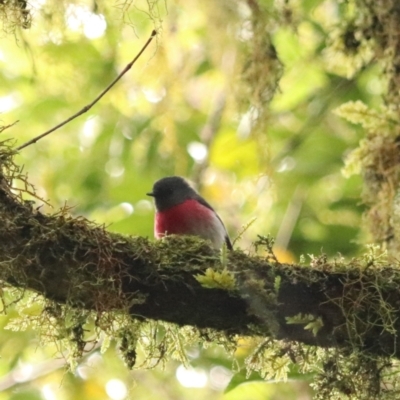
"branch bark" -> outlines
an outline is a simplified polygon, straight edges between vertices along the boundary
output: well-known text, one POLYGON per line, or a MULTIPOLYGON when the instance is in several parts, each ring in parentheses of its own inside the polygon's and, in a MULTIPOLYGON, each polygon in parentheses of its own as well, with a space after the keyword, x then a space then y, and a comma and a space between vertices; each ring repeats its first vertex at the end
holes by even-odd
POLYGON ((400 352, 395 343, 400 330, 399 305, 400 270, 393 266, 376 266, 373 261, 354 260, 348 264, 327 262, 323 257, 314 260, 313 266, 287 265, 256 256, 247 255, 239 250, 228 253, 227 268, 235 279, 235 290, 203 287, 194 277, 210 268, 222 270, 220 256, 204 242, 191 237, 171 237, 167 240, 153 243, 142 237, 132 238, 110 233, 82 218, 72 218, 65 210, 53 215, 45 215, 14 194, 9 185, 12 179, 2 174, 0 181, 0 279, 7 284, 34 290, 55 301, 94 310, 99 312, 126 308, 134 318, 148 318, 204 328, 211 328, 231 334, 263 335, 325 347, 353 346, 380 355, 400 356, 400 352))

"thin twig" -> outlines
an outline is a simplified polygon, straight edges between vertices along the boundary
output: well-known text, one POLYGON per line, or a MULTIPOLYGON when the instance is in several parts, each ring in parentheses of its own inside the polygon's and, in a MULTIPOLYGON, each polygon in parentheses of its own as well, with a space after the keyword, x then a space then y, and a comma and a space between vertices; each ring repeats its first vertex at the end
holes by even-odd
POLYGON ((13 126, 20 121, 18 121, 18 120, 8 125, 6 125, 0 126, 0 133, 9 128, 13 126))
MULTIPOLYGON (((31 366, 33 367, 28 376, 15 379, 23 374, 23 366, 18 366, 5 375, 0 378, 0 391, 2 392, 16 387, 20 385, 26 385, 44 376, 47 376, 56 371, 63 368, 68 371, 69 364, 67 360, 67 356, 63 356, 62 358, 50 359, 44 361, 38 364, 31 366)), ((82 365, 91 366, 91 363, 87 359, 100 348, 102 342, 99 342, 91 349, 79 360, 79 364, 82 365)))
POLYGON ((148 46, 155 36, 157 32, 154 29, 150 37, 142 48, 136 56, 123 70, 95 99, 89 104, 84 107, 79 111, 59 124, 47 131, 39 135, 18 147, 16 148, 17 152, 34 143, 58 129, 71 121, 81 115, 85 113, 93 107, 108 91, 126 74, 148 46))

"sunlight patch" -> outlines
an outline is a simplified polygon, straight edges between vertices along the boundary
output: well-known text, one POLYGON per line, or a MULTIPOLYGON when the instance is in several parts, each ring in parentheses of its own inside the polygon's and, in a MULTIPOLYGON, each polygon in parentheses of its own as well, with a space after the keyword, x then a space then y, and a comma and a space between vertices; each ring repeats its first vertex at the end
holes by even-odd
POLYGON ((199 368, 193 368, 191 367, 187 368, 182 364, 177 368, 176 373, 176 377, 180 384, 185 387, 189 388, 202 388, 207 385, 208 379, 206 373, 203 369, 199 368))
POLYGON ((67 9, 66 16, 66 23, 68 27, 73 31, 77 31, 81 30, 88 39, 94 39, 99 38, 103 36, 107 28, 107 24, 103 15, 94 13, 90 11, 87 7, 70 4, 67 9))
POLYGON ((127 388, 124 382, 118 379, 112 379, 107 382, 105 387, 106 389, 107 394, 111 399, 116 400, 122 400, 127 397, 128 392, 127 388))

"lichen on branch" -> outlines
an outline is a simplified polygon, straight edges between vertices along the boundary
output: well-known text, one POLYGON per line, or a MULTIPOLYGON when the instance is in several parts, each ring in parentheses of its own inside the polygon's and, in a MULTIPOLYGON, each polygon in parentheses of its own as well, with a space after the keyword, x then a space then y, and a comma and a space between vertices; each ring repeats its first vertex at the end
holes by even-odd
MULTIPOLYGON (((261 344, 247 360, 247 369, 259 371, 264 377, 286 378, 293 363, 297 363, 302 372, 319 373, 314 383, 321 391, 330 389, 359 395, 364 388, 353 382, 372 382, 368 393, 377 392, 379 383, 386 376, 394 377, 391 359, 400 357, 396 339, 400 331, 399 305, 400 268, 377 247, 371 247, 365 256, 346 263, 342 258, 329 262, 324 255, 312 257, 310 265, 284 265, 271 255, 270 240, 261 238, 256 244, 267 248, 267 256, 250 255, 238 250, 229 253, 225 262, 205 241, 190 237, 171 237, 154 243, 143 237, 128 237, 108 232, 105 228, 80 217, 72 217, 65 208, 52 215, 44 215, 32 202, 24 199, 23 190, 14 191, 13 186, 17 179, 34 195, 20 169, 13 161, 14 151, 3 141, 0 148, 0 278, 5 289, 17 290, 17 306, 23 311, 20 319, 9 324, 9 329, 21 329, 30 324, 37 328, 47 340, 57 340, 60 346, 67 349, 72 365, 87 350, 87 345, 106 335, 104 349, 112 338, 118 340, 128 367, 135 366, 137 345, 146 349, 147 357, 138 364, 152 366, 172 356, 185 358, 185 345, 197 342, 215 340, 230 349, 235 347, 240 337, 251 336, 261 344), (229 285, 203 285, 198 276, 229 277, 229 285), (336 374, 348 375, 340 381, 332 379, 332 357, 339 360, 335 366, 336 374)), ((5 311, 9 304, 7 297, 2 296, 5 311)))

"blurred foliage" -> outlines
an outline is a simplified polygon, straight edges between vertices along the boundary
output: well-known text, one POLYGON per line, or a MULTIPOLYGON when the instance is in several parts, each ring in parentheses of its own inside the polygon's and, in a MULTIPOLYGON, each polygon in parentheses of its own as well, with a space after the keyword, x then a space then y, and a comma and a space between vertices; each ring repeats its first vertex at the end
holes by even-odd
MULTIPOLYGON (((133 57, 156 26, 159 36, 134 67, 93 109, 43 140, 21 151, 16 159, 27 171, 40 196, 48 200, 53 208, 43 204, 42 209, 52 213, 67 202, 74 214, 108 225, 110 230, 131 235, 153 236, 153 205, 146 195, 155 179, 174 174, 191 178, 218 211, 234 239, 241 232, 237 246, 249 250, 258 233, 276 236, 276 254, 283 260, 297 260, 300 255, 323 252, 332 257, 339 252, 346 257, 354 256, 368 235, 361 227, 363 207, 360 203, 361 180, 358 175, 347 179, 342 175, 343 159, 360 141, 362 130, 341 120, 332 110, 349 101, 359 101, 376 110, 386 89, 379 68, 375 63, 368 42, 359 38, 354 1, 340 2, 331 0, 255 1, 179 1, 166 3, 153 1, 22 1, 0 1, 3 32, 0 49, 0 108, 2 125, 18 123, 1 134, 12 139, 19 145, 59 123, 92 101, 133 57), (242 228, 254 218, 254 222, 242 233, 242 228)), ((73 372, 65 372, 59 349, 41 345, 34 332, 28 329, 25 333, 2 330, 0 341, 0 399, 122 399, 131 394, 136 398, 184 399, 195 394, 196 398, 253 399, 272 399, 309 398, 311 391, 305 381, 267 385, 261 382, 249 383, 222 395, 233 373, 241 370, 241 362, 254 346, 250 343, 238 350, 237 365, 218 347, 188 349, 190 368, 173 361, 162 370, 128 372, 112 345, 102 356, 96 348, 87 355, 73 372)), ((0 321, 3 328, 19 310, 11 310, 0 321)))

